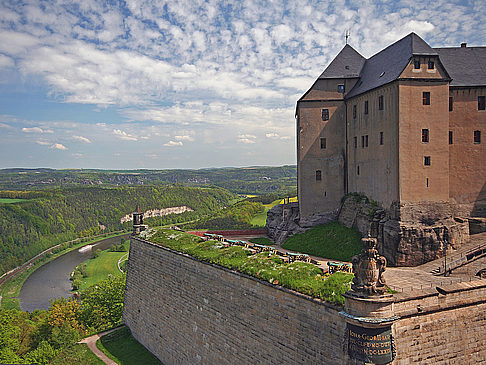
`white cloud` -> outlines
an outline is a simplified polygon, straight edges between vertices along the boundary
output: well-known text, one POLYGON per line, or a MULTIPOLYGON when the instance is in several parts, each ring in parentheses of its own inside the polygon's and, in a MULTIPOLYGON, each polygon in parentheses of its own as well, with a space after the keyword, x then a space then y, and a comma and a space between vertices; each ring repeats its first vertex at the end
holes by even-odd
POLYGON ((183 146, 183 142, 179 141, 172 141, 172 140, 164 144, 164 146, 171 147, 179 146, 183 146))
POLYGON ((24 127, 23 129, 22 127, 22 132, 27 133, 53 133, 53 130, 43 129, 39 127, 24 127))
POLYGON ((9 125, 4 123, 0 123, 0 128, 4 129, 8 129, 10 130, 14 129, 13 127, 9 125))
POLYGON ((40 145, 51 145, 52 143, 47 141, 41 140, 37 140, 36 143, 40 145))
POLYGON ((80 158, 84 156, 83 155, 82 153, 72 153, 71 155, 76 158, 80 158))
POLYGON ((53 144, 50 148, 53 149, 63 150, 67 150, 68 148, 62 144, 58 143, 53 144))
POLYGON ((15 64, 14 60, 13 59, 2 54, 0 54, 0 68, 9 68, 14 66, 15 64))
POLYGON ((273 139, 277 139, 279 138, 279 134, 275 133, 267 133, 265 134, 266 138, 273 139))
POLYGON ((186 135, 178 135, 174 136, 174 139, 178 141, 187 141, 191 142, 195 140, 194 139, 192 136, 186 135))
POLYGON ((117 129, 113 129, 113 134, 117 137, 122 140, 133 141, 137 141, 137 137, 134 136, 124 131, 117 129))
POLYGON ((92 142, 87 138, 86 137, 73 135, 72 137, 73 139, 84 143, 88 143, 88 144, 92 142))
POLYGON ((248 144, 252 144, 256 143, 255 138, 256 140, 256 136, 249 134, 240 134, 242 135, 238 135, 238 143, 248 144))

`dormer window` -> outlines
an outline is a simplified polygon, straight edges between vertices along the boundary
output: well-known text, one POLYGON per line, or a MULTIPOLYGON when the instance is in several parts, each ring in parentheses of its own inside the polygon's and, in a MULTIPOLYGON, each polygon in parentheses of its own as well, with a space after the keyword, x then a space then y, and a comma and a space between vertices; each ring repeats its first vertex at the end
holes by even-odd
POLYGON ((329 120, 329 109, 322 109, 321 114, 322 121, 326 121, 329 120))
POLYGON ((435 62, 430 60, 428 62, 428 69, 431 70, 435 68, 435 62))
POLYGON ((343 93, 344 95, 345 90, 345 86, 341 84, 339 85, 338 85, 337 89, 339 93, 343 93))
POLYGON ((421 67, 421 65, 420 60, 414 60, 414 69, 420 69, 421 67))

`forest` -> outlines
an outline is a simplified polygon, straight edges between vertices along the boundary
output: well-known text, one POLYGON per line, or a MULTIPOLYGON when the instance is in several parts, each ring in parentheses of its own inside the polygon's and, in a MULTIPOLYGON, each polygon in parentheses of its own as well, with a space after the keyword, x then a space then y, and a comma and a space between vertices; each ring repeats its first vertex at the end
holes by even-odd
POLYGON ((138 203, 144 211, 185 205, 194 210, 160 217, 147 218, 145 223, 154 226, 173 224, 189 229, 194 228, 225 229, 252 228, 251 218, 256 214, 264 212, 262 205, 280 197, 296 195, 296 166, 282 166, 276 167, 222 168, 191 170, 94 170, 14 169, 0 169, 0 258, 0 275, 26 261, 42 251, 55 245, 73 239, 123 229, 130 229, 131 222, 120 224, 120 218, 134 211, 138 203), (234 205, 248 194, 259 195, 234 205))
POLYGON ((195 220, 202 216, 208 215, 229 205, 237 198, 235 194, 221 188, 195 188, 178 185, 153 185, 155 186, 87 187, 73 187, 48 189, 37 192, 21 191, 0 191, 0 198, 16 199, 21 198, 26 200, 10 203, 0 203, 0 275, 55 244, 75 238, 124 229, 130 229, 132 222, 120 223, 120 218, 134 211, 138 204, 145 210, 187 205, 195 211, 183 213, 179 216, 171 215, 158 220, 158 223, 167 224, 183 220, 188 221, 195 220))
POLYGON ((6 169, 0 170, 0 189, 7 190, 35 190, 58 187, 81 186, 107 186, 165 184, 183 184, 187 186, 200 187, 219 186, 239 194, 254 194, 279 193, 296 188, 296 177, 297 171, 296 166, 281 166, 279 167, 215 168, 192 170, 97 170, 75 169, 60 170, 48 169, 6 169))

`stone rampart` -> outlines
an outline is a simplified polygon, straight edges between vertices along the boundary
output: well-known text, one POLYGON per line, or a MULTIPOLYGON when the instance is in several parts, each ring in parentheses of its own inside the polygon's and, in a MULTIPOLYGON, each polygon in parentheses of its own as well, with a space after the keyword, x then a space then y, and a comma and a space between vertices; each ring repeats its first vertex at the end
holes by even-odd
MULTIPOLYGON (((128 269, 123 322, 131 329, 133 336, 165 364, 348 364, 362 364, 348 356, 347 318, 339 309, 321 301, 215 265, 201 262, 191 257, 132 236, 128 269)), ((394 364, 465 364, 486 362, 486 282, 480 280, 472 283, 462 283, 414 293, 395 295, 389 305, 390 316, 395 318, 391 328, 395 352, 394 364)))

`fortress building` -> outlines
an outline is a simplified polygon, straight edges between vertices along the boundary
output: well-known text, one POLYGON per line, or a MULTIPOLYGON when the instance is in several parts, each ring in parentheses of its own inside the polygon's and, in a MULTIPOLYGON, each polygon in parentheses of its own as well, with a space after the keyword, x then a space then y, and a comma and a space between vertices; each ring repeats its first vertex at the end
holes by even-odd
MULTIPOLYGON (((298 193, 298 216, 293 219, 303 226, 336 218, 341 209, 343 196, 354 192, 363 194, 383 209, 380 216, 375 216, 374 235, 378 236, 380 249, 393 262, 400 264, 418 264, 437 257, 444 243, 448 241, 456 246, 468 239, 471 217, 486 217, 486 101, 486 47, 468 47, 464 42, 460 47, 446 48, 432 48, 414 32, 367 59, 347 44, 322 73, 307 92, 298 100, 296 109, 297 129, 298 193), (419 258, 413 251, 424 252, 419 258)), ((366 235, 367 226, 361 229, 366 235)))

